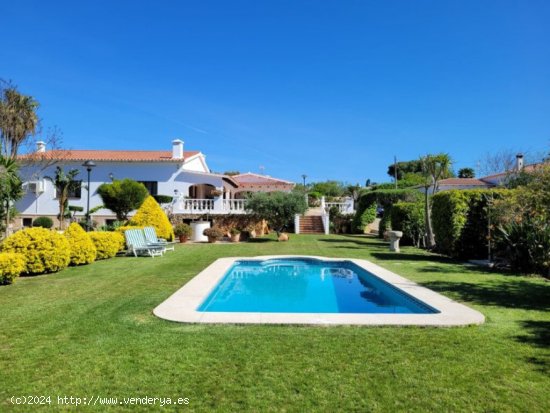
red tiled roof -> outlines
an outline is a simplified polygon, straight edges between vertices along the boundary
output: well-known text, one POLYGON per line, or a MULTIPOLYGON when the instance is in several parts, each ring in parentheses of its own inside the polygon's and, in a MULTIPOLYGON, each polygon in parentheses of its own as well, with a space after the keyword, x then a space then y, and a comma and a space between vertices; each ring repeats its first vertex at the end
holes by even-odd
POLYGON ((448 178, 439 181, 439 185, 456 186, 490 186, 490 184, 488 183, 475 178, 448 178))
POLYGON ((275 178, 265 175, 254 174, 249 172, 244 174, 234 175, 233 178, 241 187, 248 186, 286 186, 292 186, 295 184, 292 182, 283 180, 275 178))
MULTIPOLYGON (((54 150, 41 153, 35 153, 20 156, 21 159, 32 159, 33 157, 64 161, 84 161, 88 160, 97 161, 139 162, 181 162, 181 159, 172 159, 172 151, 158 151, 136 150, 54 150)), ((184 151, 184 158, 187 159, 200 153, 199 151, 184 151)))
MULTIPOLYGON (((517 173, 517 170, 510 170, 512 171, 503 172, 491 175, 485 176, 481 178, 482 180, 500 177, 504 177, 513 174, 517 173)), ((523 167, 522 172, 527 172, 527 173, 535 171, 538 167, 540 167, 545 164, 543 161, 542 163, 538 163, 526 165, 523 167)))

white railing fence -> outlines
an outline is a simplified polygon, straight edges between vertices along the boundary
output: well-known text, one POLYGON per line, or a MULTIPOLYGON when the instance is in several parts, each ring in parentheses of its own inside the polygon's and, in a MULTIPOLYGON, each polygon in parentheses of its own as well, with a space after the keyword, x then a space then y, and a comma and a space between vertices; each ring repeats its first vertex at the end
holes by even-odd
POLYGON ((192 199, 184 197, 180 197, 173 200, 171 207, 172 213, 189 214, 203 214, 207 213, 212 214, 244 214, 245 212, 246 200, 242 199, 224 199, 220 198, 210 199, 192 199))

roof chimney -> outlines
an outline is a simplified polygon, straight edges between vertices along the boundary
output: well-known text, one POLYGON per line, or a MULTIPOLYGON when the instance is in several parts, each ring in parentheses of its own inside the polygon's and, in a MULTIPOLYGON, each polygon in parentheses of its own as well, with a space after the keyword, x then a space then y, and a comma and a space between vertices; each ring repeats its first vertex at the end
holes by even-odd
POLYGON ((172 159, 184 159, 184 143, 181 139, 176 139, 172 141, 172 159))
POLYGON ((523 154, 520 153, 516 155, 516 171, 518 171, 518 172, 522 170, 524 166, 524 158, 523 154))
POLYGON ((38 153, 42 153, 46 152, 46 143, 43 141, 37 141, 36 144, 36 150, 38 153))

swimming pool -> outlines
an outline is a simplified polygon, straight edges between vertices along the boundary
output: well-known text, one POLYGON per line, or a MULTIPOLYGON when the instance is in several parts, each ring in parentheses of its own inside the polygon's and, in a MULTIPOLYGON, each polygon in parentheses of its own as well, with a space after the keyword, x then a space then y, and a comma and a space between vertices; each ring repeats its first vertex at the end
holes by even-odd
POLYGON ((412 325, 451 326, 484 323, 484 316, 476 311, 365 260, 302 256, 266 256, 252 258, 232 257, 219 259, 206 268, 153 310, 155 315, 166 320, 193 323, 227 323, 345 325, 412 325))
POLYGON ((263 260, 240 260, 235 262, 218 284, 198 308, 200 312, 264 312, 293 313, 384 313, 423 314, 436 313, 437 311, 353 263, 348 261, 330 261, 307 258, 279 258, 263 260))

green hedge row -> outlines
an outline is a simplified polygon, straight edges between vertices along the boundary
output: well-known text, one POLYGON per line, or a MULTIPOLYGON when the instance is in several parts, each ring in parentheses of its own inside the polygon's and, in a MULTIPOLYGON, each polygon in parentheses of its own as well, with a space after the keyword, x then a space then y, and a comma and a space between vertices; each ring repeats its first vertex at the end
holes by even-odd
POLYGON ((503 189, 493 189, 489 190, 453 190, 439 192, 432 197, 432 223, 438 251, 449 256, 465 259, 482 258, 487 258, 489 216, 488 203, 493 200, 509 196, 511 190, 503 189))
POLYGON ((391 209, 392 205, 398 202, 414 202, 420 200, 422 197, 422 193, 414 189, 387 189, 383 190, 374 190, 363 193, 357 201, 356 216, 361 217, 368 208, 384 207, 384 214, 381 221, 379 229, 379 236, 382 237, 385 230, 389 227, 391 214, 391 209))
POLYGON ((424 206, 422 202, 418 201, 419 202, 396 202, 391 208, 390 218, 391 222, 391 229, 404 232, 401 241, 402 244, 414 245, 420 247, 425 231, 425 225, 424 206))

